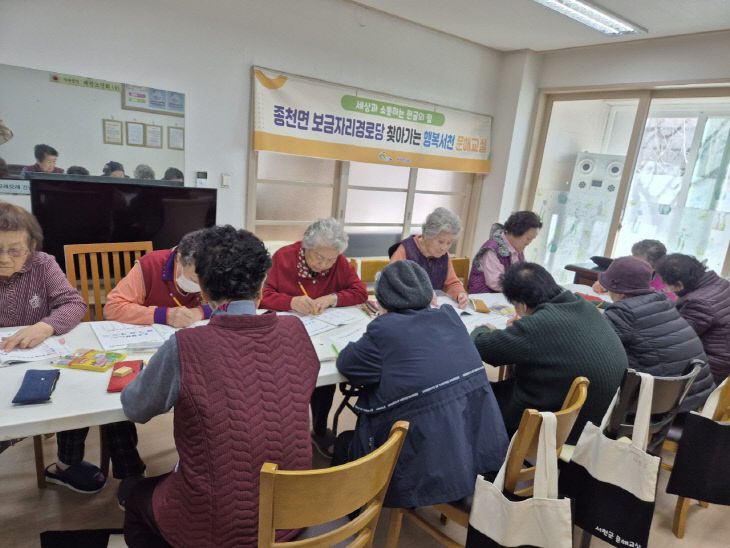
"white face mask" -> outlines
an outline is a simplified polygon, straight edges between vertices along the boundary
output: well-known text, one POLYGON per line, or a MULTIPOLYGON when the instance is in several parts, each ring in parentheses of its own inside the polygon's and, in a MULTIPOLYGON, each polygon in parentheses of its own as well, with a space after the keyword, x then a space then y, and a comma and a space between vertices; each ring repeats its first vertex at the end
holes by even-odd
POLYGON ((186 278, 182 272, 181 268, 176 279, 177 286, 187 293, 196 293, 201 291, 200 286, 187 278, 186 278))

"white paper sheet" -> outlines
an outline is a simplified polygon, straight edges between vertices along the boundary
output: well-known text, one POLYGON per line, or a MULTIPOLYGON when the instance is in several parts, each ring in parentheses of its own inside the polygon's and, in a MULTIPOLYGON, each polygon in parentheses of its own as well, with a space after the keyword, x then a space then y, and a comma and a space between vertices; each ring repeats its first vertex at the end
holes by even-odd
POLYGON ((349 342, 354 342, 360 339, 365 332, 368 324, 360 324, 346 328, 343 328, 327 336, 331 344, 336 348, 339 353, 341 351, 346 347, 349 342))
POLYGON ((346 325, 362 319, 366 316, 364 312, 361 309, 353 307, 349 307, 345 308, 328 308, 320 314, 316 316, 320 320, 335 326, 346 325))
MULTIPOLYGON (((58 357, 70 353, 70 349, 66 345, 61 342, 59 337, 50 337, 35 347, 30 349, 15 349, 11 352, 7 352, 0 350, 0 366, 6 366, 15 363, 39 361, 58 357)), ((18 329, 0 331, 0 339, 8 337, 20 330, 18 329)))
POLYGON ((110 350, 140 348, 153 348, 161 346, 165 340, 152 325, 146 326, 134 325, 111 321, 105 321, 103 322, 93 322, 91 326, 98 339, 100 344, 104 350, 110 350))
POLYGON ((312 337, 318 334, 334 329, 336 326, 330 324, 322 321, 316 317, 310 316, 300 317, 300 318, 309 336, 312 337))

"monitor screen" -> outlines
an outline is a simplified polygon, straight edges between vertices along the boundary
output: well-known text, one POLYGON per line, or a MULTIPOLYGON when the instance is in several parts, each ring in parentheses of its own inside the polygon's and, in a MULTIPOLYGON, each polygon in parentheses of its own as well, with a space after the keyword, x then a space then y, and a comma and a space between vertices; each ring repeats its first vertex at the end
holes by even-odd
POLYGON ((214 225, 216 217, 216 189, 187 187, 159 182, 153 183, 127 179, 113 183, 107 178, 61 175, 31 176, 31 207, 42 228, 44 236, 43 251, 55 256, 60 266, 65 269, 64 245, 71 244, 143 241, 152 240, 154 250, 174 247, 187 232, 214 225))

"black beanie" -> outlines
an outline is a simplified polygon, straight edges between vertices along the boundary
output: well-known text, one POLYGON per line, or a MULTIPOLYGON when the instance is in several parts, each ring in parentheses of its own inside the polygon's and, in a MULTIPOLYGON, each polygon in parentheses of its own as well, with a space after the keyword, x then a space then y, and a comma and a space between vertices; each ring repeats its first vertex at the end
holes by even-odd
POLYGON ((381 306, 389 311, 395 311, 409 309, 422 309, 428 306, 432 299, 434 292, 429 278, 425 270, 415 262, 408 260, 399 260, 388 265, 381 271, 376 283, 374 293, 381 306))

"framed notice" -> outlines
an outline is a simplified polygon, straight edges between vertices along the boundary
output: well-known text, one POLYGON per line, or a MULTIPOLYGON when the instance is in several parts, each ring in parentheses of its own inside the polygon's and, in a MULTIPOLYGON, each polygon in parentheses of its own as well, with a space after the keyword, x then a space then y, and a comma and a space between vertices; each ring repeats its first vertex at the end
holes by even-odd
POLYGON ((122 122, 120 121, 108 119, 103 119, 103 139, 105 144, 123 145, 123 139, 122 122))
POLYGON ((162 126, 153 124, 145 124, 145 146, 151 148, 162 148, 162 126))
POLYGON ((175 150, 184 150, 184 128, 168 126, 168 148, 175 150))
POLYGON ((145 146, 145 124, 136 122, 132 122, 126 121, 126 138, 128 146, 145 146))

